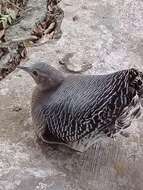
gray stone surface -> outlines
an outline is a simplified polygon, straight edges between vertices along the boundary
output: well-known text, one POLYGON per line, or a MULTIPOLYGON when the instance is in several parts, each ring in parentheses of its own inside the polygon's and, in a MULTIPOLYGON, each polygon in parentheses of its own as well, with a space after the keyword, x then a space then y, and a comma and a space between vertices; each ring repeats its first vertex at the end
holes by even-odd
MULTIPOLYGON (((86 153, 80 154, 69 150, 63 147, 53 147, 35 143, 34 128, 32 125, 30 113, 30 99, 34 83, 30 77, 25 73, 21 71, 15 71, 0 83, 0 178, 0 190, 78 190, 82 189, 89 190, 143 190, 143 137, 142 120, 135 122, 129 130, 131 134, 129 138, 118 137, 115 141, 107 139, 90 148, 86 153)), ((60 3, 61 7, 65 13, 62 25, 62 38, 56 42, 52 42, 38 47, 34 47, 28 50, 28 59, 24 61, 29 63, 43 60, 59 69, 64 71, 64 66, 59 65, 59 61, 69 53, 73 55, 68 62, 73 66, 78 68, 81 64, 93 64, 92 69, 85 72, 85 74, 100 73, 106 73, 134 66, 142 70, 143 48, 143 1, 139 0, 92 0, 88 1, 82 0, 68 0, 60 3)))
POLYGON ((47 0, 28 0, 25 11, 25 15, 24 13, 23 18, 18 24, 12 26, 6 31, 6 35, 5 36, 6 40, 11 40, 24 38, 28 38, 31 34, 32 30, 35 26, 35 23, 37 23, 44 19, 47 13, 47 0))

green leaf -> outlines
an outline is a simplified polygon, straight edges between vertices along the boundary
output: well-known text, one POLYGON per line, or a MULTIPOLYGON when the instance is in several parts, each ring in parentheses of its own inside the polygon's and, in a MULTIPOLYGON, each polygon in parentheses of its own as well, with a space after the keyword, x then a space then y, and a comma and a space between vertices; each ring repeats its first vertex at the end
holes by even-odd
POLYGON ((7 16, 7 20, 9 24, 12 24, 12 19, 10 15, 8 18, 7 16))
POLYGON ((17 19, 16 18, 16 14, 15 11, 9 8, 7 8, 6 11, 8 14, 12 19, 13 20, 17 19))
POLYGON ((2 23, 3 28, 6 28, 7 24, 7 20, 1 20, 0 23, 2 23))
POLYGON ((0 17, 0 20, 7 20, 7 15, 2 15, 2 17, 0 17))

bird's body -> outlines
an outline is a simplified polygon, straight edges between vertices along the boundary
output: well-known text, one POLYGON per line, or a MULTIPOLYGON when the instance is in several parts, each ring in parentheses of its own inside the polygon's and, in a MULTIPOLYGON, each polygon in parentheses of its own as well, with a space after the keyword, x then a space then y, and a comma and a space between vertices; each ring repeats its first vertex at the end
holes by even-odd
POLYGON ((142 73, 141 73, 134 69, 127 69, 129 70, 124 70, 114 73, 106 75, 73 75, 65 77, 60 76, 60 82, 50 88, 42 90, 37 86, 33 93, 32 102, 32 117, 34 122, 37 127, 37 133, 41 136, 47 131, 54 137, 59 141, 61 141, 66 144, 77 150, 82 151, 86 150, 90 146, 95 143, 99 136, 106 135, 110 137, 114 136, 118 132, 123 129, 129 127, 133 119, 138 117, 141 113, 142 105, 141 107, 142 89, 142 73))

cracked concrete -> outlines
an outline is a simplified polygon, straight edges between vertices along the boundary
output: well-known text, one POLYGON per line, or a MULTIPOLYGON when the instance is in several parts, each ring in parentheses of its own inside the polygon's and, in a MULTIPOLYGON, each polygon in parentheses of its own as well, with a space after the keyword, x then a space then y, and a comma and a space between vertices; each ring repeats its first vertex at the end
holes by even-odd
MULTIPOLYGON (((110 190, 142 190, 143 184, 143 137, 142 120, 135 122, 129 130, 131 134, 129 138, 118 137, 115 141, 107 139, 90 148, 85 154, 79 154, 71 151, 64 147, 46 146, 35 142, 34 131, 31 120, 30 111, 30 99, 34 83, 27 73, 16 70, 0 83, 0 178, 0 190, 78 190, 82 189, 95 190, 101 190, 105 189, 110 190)), ((92 64, 92 69, 85 72, 85 74, 100 73, 106 73, 131 67, 135 67, 142 70, 143 50, 143 1, 139 0, 134 1, 132 0, 92 0, 88 1, 82 0, 67 0, 60 3, 61 8, 64 10, 64 18, 62 24, 62 36, 58 41, 45 44, 41 46, 32 48, 28 50, 28 58, 24 61, 29 63, 43 60, 59 69, 64 71, 64 68, 58 62, 69 53, 73 55, 69 60, 70 65, 74 63, 75 67, 84 64, 92 64)))

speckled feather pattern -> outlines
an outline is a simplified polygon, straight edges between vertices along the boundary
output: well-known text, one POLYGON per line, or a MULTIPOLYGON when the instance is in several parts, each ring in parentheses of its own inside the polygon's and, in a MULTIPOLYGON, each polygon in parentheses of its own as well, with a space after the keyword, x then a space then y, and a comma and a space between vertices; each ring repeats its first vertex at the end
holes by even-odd
POLYGON ((130 110, 136 109, 134 110, 139 113, 141 108, 140 99, 140 94, 142 87, 142 73, 141 73, 134 69, 129 69, 106 75, 75 75, 69 76, 63 80, 63 82, 57 87, 49 92, 41 92, 36 88, 33 94, 32 105, 32 115, 34 123, 38 127, 37 131, 44 133, 46 127, 52 135, 65 142, 75 142, 79 140, 88 136, 90 140, 90 134, 97 134, 103 133, 108 136, 111 136, 122 129, 127 127, 130 125, 131 121, 137 114, 131 114, 135 116, 133 117, 129 117, 130 110), (127 118, 130 122, 126 123, 127 118))

